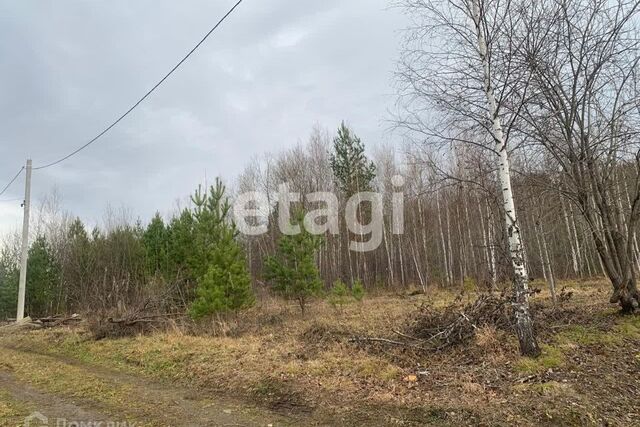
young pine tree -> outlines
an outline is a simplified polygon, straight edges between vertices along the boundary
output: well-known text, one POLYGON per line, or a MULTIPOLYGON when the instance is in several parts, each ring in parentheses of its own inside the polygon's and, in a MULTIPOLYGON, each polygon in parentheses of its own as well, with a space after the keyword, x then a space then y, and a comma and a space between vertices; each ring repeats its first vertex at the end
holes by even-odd
POLYGON ((238 310, 253 305, 254 297, 251 287, 251 280, 247 271, 243 252, 235 237, 235 229, 229 227, 223 234, 220 240, 211 251, 207 272, 199 279, 196 291, 196 298, 191 307, 191 315, 195 318, 200 318, 208 315, 238 310))
POLYGON ((142 239, 145 250, 148 272, 151 276, 160 275, 170 280, 168 276, 169 263, 168 256, 168 248, 169 244, 168 237, 168 231, 160 214, 157 212, 142 234, 142 239))
POLYGON ((319 294, 323 290, 315 258, 316 252, 322 243, 322 237, 310 234, 302 225, 303 221, 303 213, 297 213, 294 220, 301 228, 301 233, 294 235, 282 235, 278 241, 276 255, 268 258, 265 265, 266 269, 266 278, 273 286, 274 290, 288 300, 296 300, 300 306, 303 316, 308 299, 319 294))
POLYGON ((192 271, 197 273, 197 282, 196 297, 191 306, 190 314, 195 319, 214 314, 236 311, 254 304, 254 297, 251 286, 251 280, 247 269, 243 250, 237 241, 237 228, 229 218, 230 206, 226 197, 224 185, 218 180, 215 187, 211 187, 208 194, 198 191, 194 197, 196 208, 194 215, 195 220, 193 241, 194 247, 194 252, 190 258, 191 267, 192 271))
POLYGON ((330 164, 338 185, 347 198, 359 192, 370 191, 372 186, 372 180, 375 178, 376 172, 375 164, 366 157, 364 145, 358 136, 357 136, 342 122, 338 130, 338 134, 333 143, 333 151, 330 156, 330 164))
POLYGON ((342 306, 346 304, 349 294, 349 290, 345 283, 339 279, 334 282, 334 284, 329 293, 328 300, 331 305, 341 310, 342 306))

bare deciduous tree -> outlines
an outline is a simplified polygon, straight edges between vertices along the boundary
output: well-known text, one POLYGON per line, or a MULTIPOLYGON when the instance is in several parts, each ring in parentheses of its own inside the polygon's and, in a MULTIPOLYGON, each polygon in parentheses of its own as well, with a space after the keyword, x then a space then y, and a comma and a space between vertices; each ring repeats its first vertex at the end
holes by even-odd
POLYGON ((532 86, 531 97, 521 110, 533 142, 552 157, 561 175, 563 193, 578 206, 587 223, 605 271, 613 286, 612 303, 619 303, 625 313, 638 310, 640 298, 636 284, 637 268, 633 239, 640 214, 640 96, 639 80, 640 42, 636 26, 640 10, 640 2, 625 0, 590 0, 586 1, 542 0, 521 11, 527 32, 517 56, 527 69, 532 86), (625 183, 630 182, 628 206, 621 204, 620 173, 625 183))
POLYGON ((502 200, 513 280, 516 327, 522 355, 537 356, 540 351, 536 340, 528 303, 528 276, 525 264, 525 257, 512 189, 509 151, 519 109, 525 103, 526 82, 523 78, 523 72, 512 60, 519 23, 514 5, 510 1, 474 0, 407 0, 402 3, 416 24, 409 32, 400 70, 402 116, 398 124, 415 137, 422 138, 434 145, 465 144, 478 146, 493 153, 502 200), (479 140, 469 136, 480 132, 485 137, 479 140))

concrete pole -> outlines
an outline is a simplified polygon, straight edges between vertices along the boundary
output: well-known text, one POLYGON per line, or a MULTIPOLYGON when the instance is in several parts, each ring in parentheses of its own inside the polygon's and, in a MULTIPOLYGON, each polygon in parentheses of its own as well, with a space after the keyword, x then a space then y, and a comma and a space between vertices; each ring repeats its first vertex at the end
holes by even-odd
POLYGON ((17 313, 16 320, 19 321, 24 318, 25 298, 26 290, 26 279, 28 255, 29 243, 29 228, 30 206, 31 183, 32 165, 31 159, 28 159, 26 165, 25 192, 23 220, 21 256, 20 271, 18 297, 17 313))

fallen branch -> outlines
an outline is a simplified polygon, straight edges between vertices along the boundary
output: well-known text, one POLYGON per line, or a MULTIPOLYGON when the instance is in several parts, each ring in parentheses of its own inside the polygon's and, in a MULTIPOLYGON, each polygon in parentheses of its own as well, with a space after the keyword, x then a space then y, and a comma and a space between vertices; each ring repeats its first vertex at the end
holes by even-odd
POLYGON ((184 313, 163 313, 165 314, 160 314, 141 316, 135 314, 124 318, 116 319, 111 317, 107 318, 107 323, 116 325, 129 326, 133 326, 139 324, 148 324, 163 323, 174 317, 180 317, 184 316, 184 313))
POLYGON ((36 319, 38 321, 42 323, 44 328, 51 328, 59 326, 65 325, 71 322, 78 322, 83 320, 78 314, 74 314, 66 317, 58 316, 54 316, 36 319))
POLYGON ((422 350, 426 350, 424 347, 414 344, 391 340, 390 339, 374 337, 355 337, 348 340, 348 342, 374 342, 394 345, 398 346, 416 348, 422 350))

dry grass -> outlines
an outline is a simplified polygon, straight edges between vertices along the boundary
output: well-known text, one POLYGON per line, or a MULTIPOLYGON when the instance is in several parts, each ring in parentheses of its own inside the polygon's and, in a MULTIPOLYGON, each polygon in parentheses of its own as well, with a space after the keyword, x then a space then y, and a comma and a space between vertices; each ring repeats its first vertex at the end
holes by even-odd
POLYGON ((13 399, 10 394, 0 388, 0 426, 5 427, 13 427, 19 425, 26 415, 28 415, 30 411, 27 410, 24 405, 13 399))
MULTIPOLYGON (((269 299, 235 319, 229 319, 224 328, 201 326, 197 336, 176 331, 154 335, 95 341, 83 330, 36 331, 20 337, 0 338, 0 344, 41 350, 78 359, 88 364, 100 365, 249 399, 272 408, 319 420, 342 419, 346 424, 375 418, 381 424, 421 425, 425 423, 464 425, 482 423, 494 425, 513 425, 559 424, 574 425, 608 423, 622 425, 640 421, 640 416, 627 411, 624 404, 638 399, 636 381, 630 377, 624 380, 627 396, 619 395, 620 380, 601 379, 598 391, 588 386, 594 366, 604 366, 619 356, 616 351, 634 352, 625 368, 630 376, 640 373, 640 357, 637 350, 640 339, 640 324, 637 318, 620 318, 605 304, 608 286, 603 282, 564 283, 574 296, 555 310, 551 309, 546 288, 535 298, 539 314, 538 323, 543 343, 543 356, 536 360, 519 358, 515 341, 509 333, 487 325, 478 329, 472 341, 441 352, 422 354, 391 346, 360 347, 348 341, 353 336, 394 336, 392 331, 402 328, 423 302, 442 309, 458 296, 441 291, 415 296, 393 295, 373 297, 346 305, 338 310, 323 302, 317 302, 310 307, 304 319, 293 306, 269 299), (602 394, 614 394, 620 407, 612 407, 602 401, 602 394), (585 409, 577 412, 576 405, 585 409)), ((462 299, 471 300, 475 295, 467 293, 462 299)))

